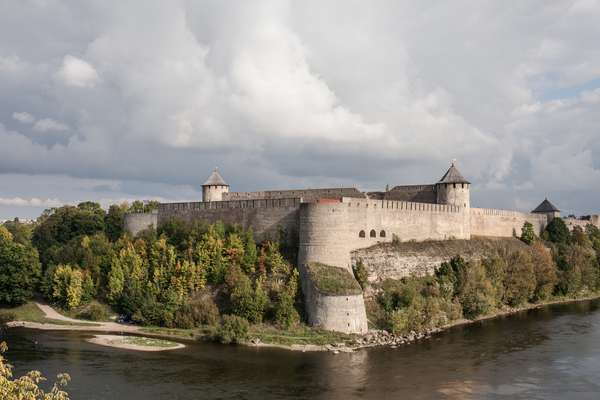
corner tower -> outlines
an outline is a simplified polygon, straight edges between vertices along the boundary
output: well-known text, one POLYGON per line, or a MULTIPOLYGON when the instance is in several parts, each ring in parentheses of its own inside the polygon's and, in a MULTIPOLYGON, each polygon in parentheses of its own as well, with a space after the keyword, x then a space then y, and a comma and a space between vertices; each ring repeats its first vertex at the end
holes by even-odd
POLYGON ((450 167, 444 175, 436 185, 436 195, 438 204, 444 204, 458 206, 466 208, 470 208, 470 182, 466 180, 455 166, 455 161, 453 161, 450 167))
POLYGON ((216 166, 212 173, 206 181, 202 186, 202 201, 205 202, 222 201, 222 193, 229 193, 229 185, 227 184, 219 173, 216 166))

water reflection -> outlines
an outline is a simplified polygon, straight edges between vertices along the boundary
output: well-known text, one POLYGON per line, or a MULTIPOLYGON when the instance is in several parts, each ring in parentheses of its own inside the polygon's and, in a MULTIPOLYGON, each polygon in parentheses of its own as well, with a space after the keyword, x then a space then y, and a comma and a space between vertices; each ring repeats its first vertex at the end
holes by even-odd
POLYGON ((73 377, 71 389, 75 399, 194 399, 198 398, 287 399, 375 399, 398 398, 423 399, 437 398, 462 399, 597 398, 600 391, 597 374, 600 369, 600 350, 596 345, 600 339, 600 315, 597 301, 576 304, 555 306, 456 328, 422 342, 397 348, 376 348, 348 354, 299 353, 273 349, 260 349, 191 342, 187 348, 170 352, 142 353, 109 348, 88 343, 84 340, 90 334, 71 332, 46 332, 15 329, 6 334, 10 347, 8 357, 16 366, 17 373, 39 368, 50 377, 66 369, 73 377))

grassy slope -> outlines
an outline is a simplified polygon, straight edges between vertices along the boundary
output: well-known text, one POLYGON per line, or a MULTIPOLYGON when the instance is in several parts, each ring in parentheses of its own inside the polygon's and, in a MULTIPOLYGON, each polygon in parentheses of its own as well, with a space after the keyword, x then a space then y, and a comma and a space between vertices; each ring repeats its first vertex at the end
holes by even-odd
POLYGON ((84 323, 77 323, 46 318, 44 313, 31 301, 20 306, 12 308, 0 308, 0 314, 13 316, 10 318, 16 321, 25 321, 30 322, 51 324, 60 325, 89 326, 93 326, 96 324, 84 323))
POLYGON ((311 276, 311 279, 320 293, 327 295, 355 295, 362 294, 362 289, 354 277, 345 269, 318 263, 309 263, 308 270, 311 276))

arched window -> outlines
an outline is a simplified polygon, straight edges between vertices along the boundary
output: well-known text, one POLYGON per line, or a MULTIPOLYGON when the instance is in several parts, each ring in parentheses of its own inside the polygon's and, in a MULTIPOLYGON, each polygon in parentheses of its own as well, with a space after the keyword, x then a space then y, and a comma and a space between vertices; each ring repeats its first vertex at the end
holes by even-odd
POLYGON ((359 233, 359 237, 361 238, 365 238, 366 236, 364 229, 363 231, 362 229, 359 233))
POLYGON ((376 232, 375 230, 371 230, 370 232, 370 236, 371 238, 375 238, 376 236, 376 232))
POLYGON ((383 238, 384 238, 386 237, 386 233, 383 229, 382 231, 381 229, 380 234, 379 236, 383 238))

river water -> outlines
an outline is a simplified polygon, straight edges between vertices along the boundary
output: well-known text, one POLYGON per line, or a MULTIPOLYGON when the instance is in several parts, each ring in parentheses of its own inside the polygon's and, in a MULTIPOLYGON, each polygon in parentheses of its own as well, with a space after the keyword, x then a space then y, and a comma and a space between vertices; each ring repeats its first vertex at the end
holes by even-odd
POLYGON ((163 352, 139 352, 109 348, 89 343, 83 340, 91 334, 78 332, 58 332, 12 329, 2 335, 10 347, 7 357, 15 367, 17 375, 32 369, 42 370, 49 378, 65 370, 73 377, 68 389, 74 399, 309 399, 458 399, 600 399, 600 300, 547 307, 453 329, 417 343, 397 348, 380 348, 361 350, 350 354, 306 353, 201 343, 188 343, 185 349, 163 352))

